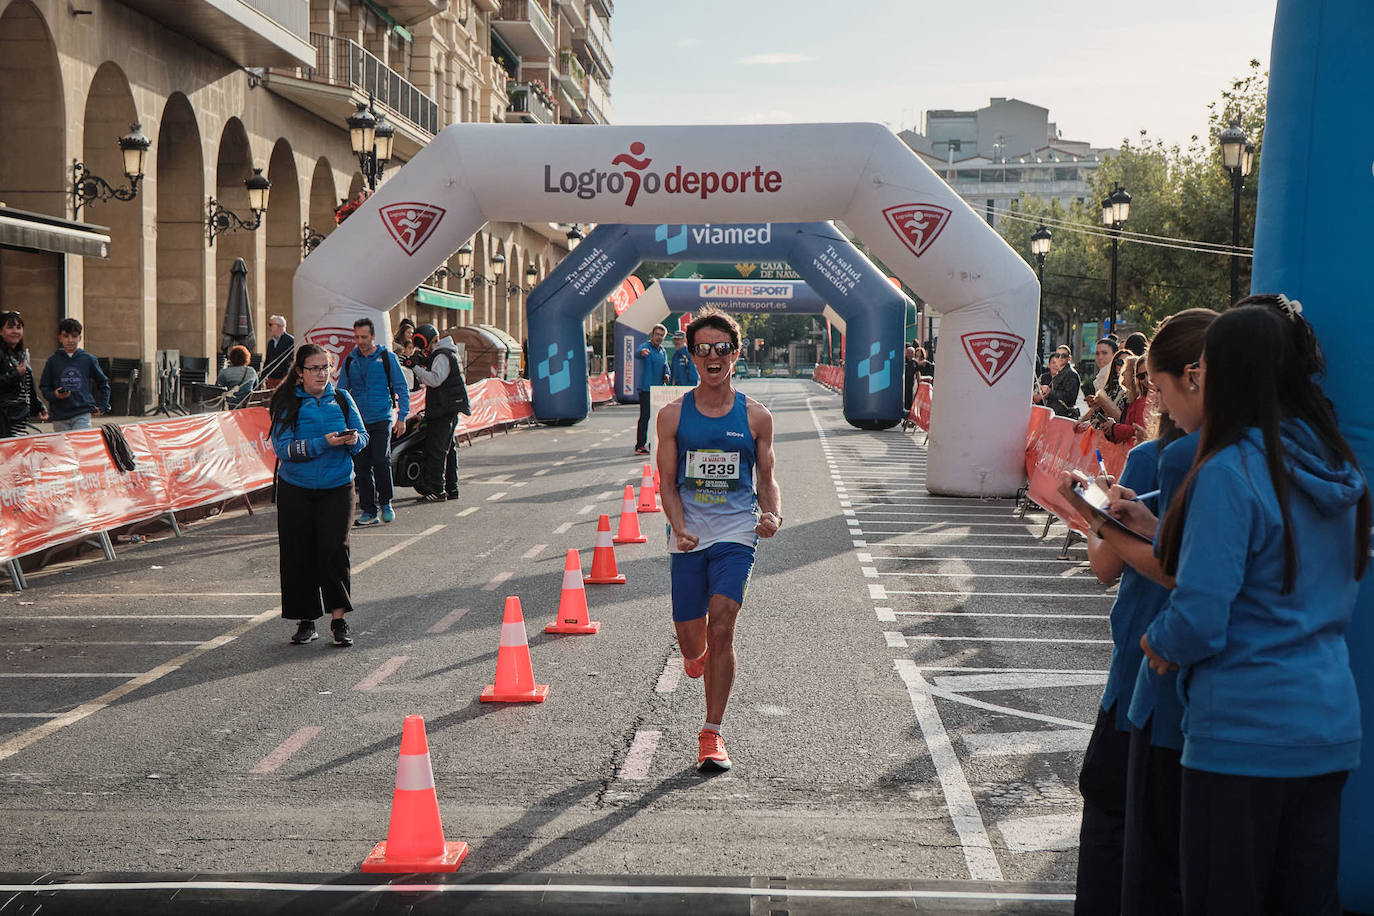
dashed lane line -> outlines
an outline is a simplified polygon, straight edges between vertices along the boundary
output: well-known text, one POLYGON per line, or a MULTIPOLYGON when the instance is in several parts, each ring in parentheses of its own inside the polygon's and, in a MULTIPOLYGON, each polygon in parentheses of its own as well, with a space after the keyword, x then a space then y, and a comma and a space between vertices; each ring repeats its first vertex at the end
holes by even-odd
POLYGON ((574 522, 564 522, 555 529, 554 530, 554 534, 563 534, 570 530, 573 526, 574 522))
POLYGON ((267 774, 275 771, 283 765, 287 760, 321 732, 322 728, 318 726, 308 726, 300 729, 293 734, 249 771, 254 774, 267 774))
POLYGON ((450 612, 427 630, 427 633, 433 635, 445 632, 464 616, 470 610, 467 608, 459 608, 450 612))
POLYGON ((472 506, 460 511, 455 516, 461 518, 472 514, 478 511, 478 506, 472 506))
POLYGON ((513 571, 504 571, 495 575, 482 589, 484 591, 493 591, 510 578, 513 576, 513 571))
POLYGON ((521 558, 526 560, 533 559, 547 547, 547 544, 538 544, 533 546, 523 554, 521 558))
POLYGON ((653 756, 662 737, 662 732, 658 730, 637 730, 633 738, 625 759, 617 775, 618 779, 633 781, 646 780, 649 776, 653 756))
POLYGON ((373 691, 388 677, 405 664, 409 659, 405 656, 394 656, 384 662, 353 687, 354 690, 369 692, 373 691))
POLYGON ((680 655, 673 653, 668 658, 655 686, 656 693, 665 694, 674 692, 677 688, 683 674, 682 660, 680 655))
POLYGON ((928 634, 908 635, 892 632, 885 632, 884 636, 890 647, 910 648, 912 642, 930 641, 1022 643, 1048 644, 1111 645, 1112 639, 1067 638, 1053 637, 1009 637, 974 635, 936 635, 928 634))
POLYGON ((508 491, 501 491, 491 495, 487 497, 487 501, 498 501, 508 495, 508 491))
POLYGON ((592 512, 596 509, 596 505, 590 504, 582 507, 578 512, 579 515, 584 515, 588 514, 592 512))
MULTIPOLYGON (((164 677, 216 648, 226 645, 265 622, 280 617, 281 607, 277 606, 252 617, 231 630, 196 646, 174 659, 136 676, 101 695, 57 717, 18 734, 0 744, 0 761, 7 759, 30 745, 99 711, 132 692, 164 677)), ((446 526, 441 524, 431 527, 407 540, 394 545, 363 562, 354 570, 355 574, 363 572, 401 550, 442 530, 446 526)))

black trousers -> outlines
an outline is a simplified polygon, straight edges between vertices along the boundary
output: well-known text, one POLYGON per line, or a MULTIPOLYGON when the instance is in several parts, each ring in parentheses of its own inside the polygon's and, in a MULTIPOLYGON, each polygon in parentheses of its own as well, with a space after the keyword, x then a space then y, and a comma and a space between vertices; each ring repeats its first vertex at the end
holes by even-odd
POLYGON ((650 417, 650 392, 646 390, 638 391, 639 405, 639 415, 637 427, 636 444, 637 448, 647 447, 647 436, 650 417))
POLYGON ((1338 872, 1341 793, 1349 773, 1342 771, 1300 778, 1266 778, 1212 773, 1182 768, 1180 853, 1184 914, 1301 914, 1305 916, 1339 916, 1338 872))
POLYGON ((1123 859, 1122 912, 1126 916, 1173 916, 1182 912, 1179 867, 1179 842, 1182 768, 1180 764, 1181 750, 1151 745, 1151 722, 1143 729, 1132 728, 1130 737, 1123 859))
POLYGON ((1087 916, 1118 913, 1121 903, 1122 853, 1125 823, 1128 734, 1115 728, 1116 708, 1115 703, 1110 710, 1100 710, 1085 754, 1079 780, 1083 803, 1076 885, 1075 913, 1087 916))
POLYGON ((319 619, 326 612, 341 608, 352 612, 349 537, 353 520, 354 488, 352 484, 321 490, 301 488, 279 479, 277 487, 277 524, 279 536, 279 564, 283 618, 295 620, 319 619))
POLYGON ((456 412, 450 415, 425 416, 426 433, 421 456, 421 471, 417 489, 421 494, 458 493, 457 470, 457 451, 454 436, 459 416, 456 412))
POLYGON ((376 515, 380 505, 389 505, 392 501, 394 493, 391 463, 391 421, 384 420, 366 424, 369 441, 365 449, 354 456, 355 478, 359 507, 366 513, 376 515))

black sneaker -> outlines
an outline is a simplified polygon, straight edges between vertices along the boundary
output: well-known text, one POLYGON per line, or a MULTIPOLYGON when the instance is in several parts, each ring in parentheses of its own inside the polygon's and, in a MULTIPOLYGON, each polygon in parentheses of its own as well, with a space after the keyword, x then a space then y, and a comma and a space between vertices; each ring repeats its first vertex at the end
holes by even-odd
POLYGON ((445 497, 442 493, 421 493, 419 497, 422 502, 437 502, 444 501, 445 497))
POLYGON ((445 499, 448 500, 455 501, 459 499, 459 489, 454 489, 445 492, 445 499))
POLYGON ((304 645, 318 638, 319 634, 317 632, 313 621, 309 620, 304 620, 299 622, 297 630, 291 639, 291 644, 304 645))
POLYGON ((332 620, 330 625, 333 642, 335 646, 344 647, 352 646, 354 642, 350 634, 348 625, 345 619, 341 618, 340 619, 332 620))

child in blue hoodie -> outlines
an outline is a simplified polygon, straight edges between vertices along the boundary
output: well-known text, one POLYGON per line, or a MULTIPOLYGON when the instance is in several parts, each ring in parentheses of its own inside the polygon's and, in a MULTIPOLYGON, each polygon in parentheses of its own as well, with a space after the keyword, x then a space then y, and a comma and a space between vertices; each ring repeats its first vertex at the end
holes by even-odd
POLYGON ((278 459, 277 516, 283 618, 299 622, 291 643, 303 645, 317 638, 314 623, 327 609, 331 616, 331 633, 335 646, 345 647, 354 644, 344 615, 352 610, 349 536, 353 512, 354 456, 367 447, 368 437, 363 420, 351 396, 330 383, 331 354, 316 344, 304 344, 296 350, 293 366, 273 395, 269 406, 272 443, 278 459))
POLYGON ((1159 544, 1164 570, 1177 580, 1170 599, 1142 636, 1141 647, 1157 673, 1178 669, 1178 691, 1184 706, 1180 844, 1183 908, 1185 913, 1340 912, 1337 889, 1340 795, 1348 771, 1359 764, 1360 729, 1358 699, 1344 638, 1369 553, 1371 512, 1369 489, 1316 381, 1324 367, 1312 330, 1286 299, 1253 296, 1250 301, 1283 303, 1283 313, 1272 305, 1241 305, 1213 322, 1196 373, 1205 380, 1203 423, 1195 465, 1160 525, 1159 544))
POLYGON ((74 318, 65 318, 58 323, 58 335, 61 346, 46 362, 40 380, 40 390, 48 403, 54 431, 58 432, 91 428, 91 417, 111 412, 109 381, 100 368, 97 359, 79 346, 83 330, 81 323, 74 318))

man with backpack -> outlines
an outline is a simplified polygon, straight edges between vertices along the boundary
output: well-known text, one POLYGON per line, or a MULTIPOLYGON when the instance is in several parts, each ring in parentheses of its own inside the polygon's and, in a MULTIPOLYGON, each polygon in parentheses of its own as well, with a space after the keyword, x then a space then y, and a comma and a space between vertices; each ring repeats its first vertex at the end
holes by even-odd
POLYGON ((384 346, 376 344, 374 323, 368 318, 361 318, 353 323, 355 347, 344 360, 339 374, 338 389, 349 393, 356 403, 365 425, 368 447, 354 455, 355 481, 361 513, 353 524, 361 528, 394 521, 391 457, 391 437, 404 433, 410 398, 406 379, 397 357, 384 346))
POLYGON ((420 478, 415 488, 426 502, 458 499, 457 456, 454 435, 460 413, 471 414, 470 405, 456 345, 447 337, 440 339, 436 328, 429 324, 422 324, 415 329, 412 339, 416 349, 409 363, 417 381, 425 387, 425 437, 422 449, 420 478))

